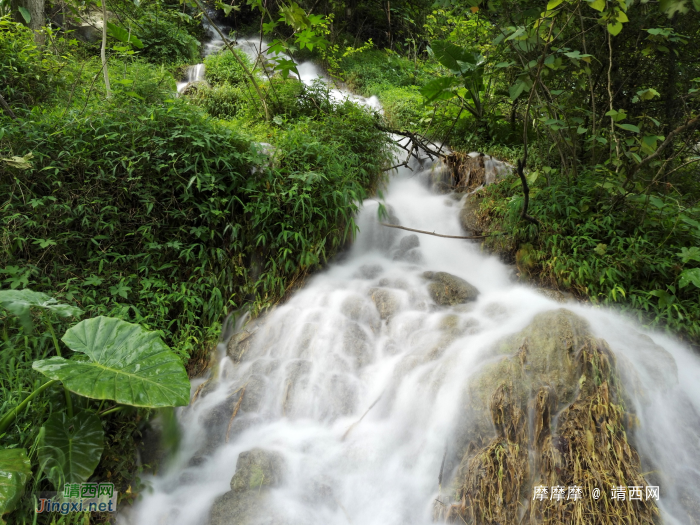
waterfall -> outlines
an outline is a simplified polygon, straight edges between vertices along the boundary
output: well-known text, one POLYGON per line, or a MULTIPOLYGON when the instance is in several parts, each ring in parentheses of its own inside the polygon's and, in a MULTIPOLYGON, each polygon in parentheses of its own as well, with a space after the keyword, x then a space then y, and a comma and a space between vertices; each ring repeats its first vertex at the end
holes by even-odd
MULTIPOLYGON (((231 340, 220 342, 212 381, 193 380, 192 391, 197 400, 177 411, 182 437, 179 455, 160 473, 147 479, 153 488, 120 522, 133 525, 182 525, 280 523, 312 525, 427 525, 432 523, 435 500, 450 501, 448 482, 457 473, 460 438, 472 423, 465 415, 470 382, 490 364, 503 357, 493 353, 504 337, 523 331, 537 315, 563 308, 582 319, 594 337, 604 339, 626 373, 621 375, 629 405, 639 423, 631 438, 640 454, 644 472, 655 471, 660 491, 658 505, 665 523, 687 523, 689 490, 700 478, 699 423, 700 399, 700 360, 686 345, 666 335, 646 330, 616 311, 570 300, 563 304, 514 279, 512 270, 471 241, 412 234, 383 226, 377 221, 377 201, 368 199, 357 216, 359 235, 346 257, 312 277, 302 289, 260 319, 239 328, 231 340), (465 280, 478 290, 478 298, 450 306, 437 306, 432 281, 446 274, 465 280)), ((435 164, 414 162, 395 171, 385 193, 386 206, 395 223, 422 230, 463 236, 458 222, 459 196, 434 194, 426 183, 435 164)), ((308 82, 321 75, 315 65, 300 65, 301 80, 308 82)), ((361 99, 335 89, 334 97, 348 97, 379 109, 377 99, 361 99)), ((500 169, 487 158, 491 172, 500 169)))

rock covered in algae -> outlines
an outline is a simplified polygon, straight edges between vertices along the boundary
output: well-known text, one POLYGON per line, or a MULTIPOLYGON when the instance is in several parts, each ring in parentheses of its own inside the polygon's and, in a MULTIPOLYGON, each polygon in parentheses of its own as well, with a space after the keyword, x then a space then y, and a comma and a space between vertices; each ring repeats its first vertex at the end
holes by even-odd
POLYGON ((218 498, 214 503, 210 516, 209 525, 246 525, 254 523, 256 519, 265 514, 267 507, 265 502, 269 489, 280 485, 283 479, 285 471, 285 465, 283 457, 277 452, 257 448, 243 452, 238 457, 235 473, 231 481, 231 490, 218 498))
POLYGON ((450 306, 476 300, 479 294, 478 289, 463 279, 446 272, 437 272, 427 271, 423 273, 423 277, 431 281, 428 287, 429 293, 436 304, 443 306, 450 306))
POLYGON ((624 405, 622 388, 617 376, 616 359, 605 341, 594 337, 587 322, 565 308, 538 314, 527 328, 499 343, 492 351, 492 358, 469 383, 467 412, 460 442, 461 461, 453 481, 454 499, 452 504, 436 504, 435 517, 457 523, 511 525, 537 523, 558 524, 657 523, 659 510, 651 499, 623 505, 610 501, 611 486, 646 486, 638 454, 628 441, 625 426, 630 419, 630 412, 624 405), (583 499, 532 499, 535 485, 550 487, 582 487, 583 499), (602 496, 598 501, 590 497, 594 488, 600 489, 602 496))

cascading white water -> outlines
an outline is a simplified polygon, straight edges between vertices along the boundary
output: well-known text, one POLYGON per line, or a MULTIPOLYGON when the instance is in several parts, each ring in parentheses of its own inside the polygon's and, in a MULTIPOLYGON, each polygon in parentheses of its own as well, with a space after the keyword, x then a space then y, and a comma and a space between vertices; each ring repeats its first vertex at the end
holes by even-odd
MULTIPOLYGON (((409 234, 379 225, 376 201, 367 200, 357 218, 360 232, 348 255, 314 277, 287 302, 265 315, 239 365, 226 356, 225 342, 219 345, 218 383, 189 406, 177 412, 183 435, 179 454, 161 474, 149 480, 153 488, 121 522, 133 525, 206 525, 214 500, 227 492, 240 454, 257 447, 279 453, 285 460, 284 482, 271 490, 260 513, 266 523, 317 525, 426 525, 431 523, 432 502, 438 494, 438 474, 445 448, 455 437, 469 380, 485 361, 484 353, 503 337, 522 330, 538 313, 562 307, 528 286, 514 282, 510 269, 469 241, 420 235, 418 247, 409 234), (472 283, 481 291, 477 302, 453 307, 435 307, 422 274, 427 270, 448 272, 472 283), (246 386, 241 405, 231 394, 246 386), (458 326, 457 335, 446 339, 449 326, 458 326)), ((626 359, 636 371, 642 388, 627 385, 641 424, 634 437, 645 469, 662 472, 660 507, 666 523, 684 523, 683 484, 695 485, 700 478, 699 428, 700 396, 700 359, 681 343, 662 334, 647 332, 630 320, 610 310, 570 302, 564 306, 588 321, 595 336, 605 338, 617 356, 626 359), (659 379, 659 354, 640 342, 640 333, 648 334, 672 355, 678 366, 678 383, 671 386, 659 379)), ((385 192, 387 206, 402 226, 462 236, 457 217, 459 203, 449 196, 432 194, 424 181, 432 165, 411 164, 414 171, 400 168, 385 192)), ((300 70, 304 82, 320 75, 312 64, 303 64, 300 70)), ((201 382, 193 383, 193 394, 201 382)))
POLYGON ((177 82, 177 92, 180 93, 191 83, 204 80, 205 67, 206 66, 202 63, 190 66, 186 69, 186 75, 184 81, 177 82))

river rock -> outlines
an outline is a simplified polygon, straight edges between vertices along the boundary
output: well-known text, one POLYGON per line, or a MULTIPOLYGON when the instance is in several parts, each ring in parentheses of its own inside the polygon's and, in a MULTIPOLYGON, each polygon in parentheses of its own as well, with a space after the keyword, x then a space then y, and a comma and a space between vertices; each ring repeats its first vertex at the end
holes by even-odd
POLYGON ((262 514, 268 519, 272 519, 268 512, 269 508, 266 504, 269 489, 281 485, 285 471, 285 464, 284 459, 279 453, 257 448, 241 453, 238 458, 235 473, 231 480, 231 491, 221 496, 215 501, 210 514, 209 525, 252 525, 262 514))
POLYGON ((400 301, 393 292, 383 289, 372 289, 370 292, 372 301, 373 301, 382 320, 386 320, 396 313, 399 309, 400 305, 400 301))
POLYGON ((479 223, 478 214, 480 204, 480 200, 476 193, 467 196, 459 213, 459 221, 464 231, 470 234, 475 235, 480 234, 483 230, 479 223))
POLYGON ((476 300, 479 294, 478 289, 463 279, 446 272, 434 272, 428 271, 423 273, 423 277, 433 282, 428 285, 429 293, 436 304, 443 306, 450 306, 476 300))
POLYGON ((359 368, 369 363, 372 355, 368 336, 358 323, 351 322, 346 325, 343 334, 343 350, 345 354, 351 357, 356 367, 359 368))
MULTIPOLYGON (((590 517, 590 523, 605 523, 610 511, 607 501, 597 501, 592 498, 579 502, 583 507, 578 509, 573 502, 532 501, 532 487, 540 484, 548 486, 583 486, 591 480, 602 489, 624 480, 628 486, 642 486, 648 483, 643 477, 639 456, 627 439, 625 424, 634 417, 622 401, 624 396, 617 372, 617 360, 605 341, 594 337, 587 322, 567 309, 559 309, 538 314, 524 330, 503 340, 491 350, 491 359, 469 380, 465 416, 460 423, 461 439, 454 445, 461 455, 454 484, 457 505, 452 508, 463 519, 483 515, 483 509, 490 509, 489 519, 471 519, 474 524, 498 523, 505 525, 547 522, 551 516, 558 516, 552 523, 572 523, 580 512, 590 517)), ((654 501, 648 500, 629 508, 630 523, 653 523, 657 510, 654 501)))
POLYGON ((256 332, 254 328, 246 329, 232 335, 227 344, 226 354, 231 358, 234 363, 240 363, 244 358, 251 346, 253 339, 252 335, 256 332))

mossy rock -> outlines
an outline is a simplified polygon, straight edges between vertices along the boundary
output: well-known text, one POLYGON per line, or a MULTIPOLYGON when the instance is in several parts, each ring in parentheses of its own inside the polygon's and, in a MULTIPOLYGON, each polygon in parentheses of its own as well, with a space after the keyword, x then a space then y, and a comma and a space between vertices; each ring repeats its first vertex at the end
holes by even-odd
POLYGON ((436 304, 443 306, 450 306, 475 301, 478 297, 479 293, 478 289, 463 279, 446 272, 437 272, 427 271, 423 273, 423 277, 433 282, 428 285, 429 293, 436 304))
MULTIPOLYGON (((617 360, 605 341, 594 337, 587 322, 565 308, 538 314, 528 326, 517 334, 506 338, 491 350, 491 360, 477 373, 468 386, 468 401, 463 434, 457 445, 464 452, 454 480, 455 504, 437 509, 436 515, 449 521, 470 523, 475 525, 537 523, 563 524, 576 522, 576 516, 587 516, 585 523, 603 524, 617 522, 618 515, 608 497, 608 487, 625 480, 628 486, 647 484, 641 472, 640 458, 627 439, 625 423, 633 418, 624 402, 624 395, 617 371, 617 360), (578 501, 531 501, 533 485, 558 486, 581 486, 587 496, 596 486, 604 491, 600 501, 589 497, 578 501)), ((658 519, 658 509, 653 501, 645 501, 628 509, 629 522, 650 525, 658 519)))

